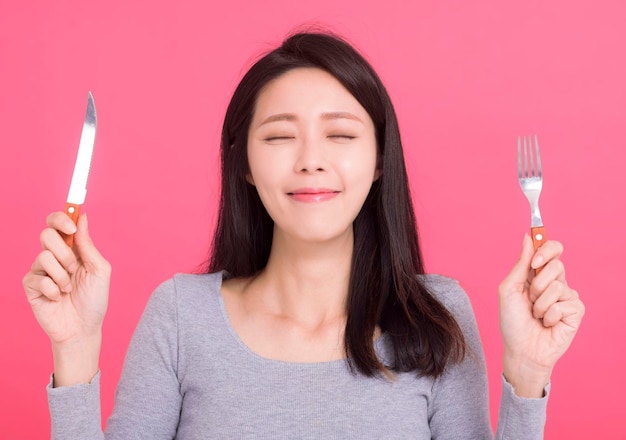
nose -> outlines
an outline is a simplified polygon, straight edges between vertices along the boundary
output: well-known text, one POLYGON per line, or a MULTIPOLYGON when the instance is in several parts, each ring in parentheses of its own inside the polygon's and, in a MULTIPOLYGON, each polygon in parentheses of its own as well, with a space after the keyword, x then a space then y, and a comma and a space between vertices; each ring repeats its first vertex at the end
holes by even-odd
POLYGON ((325 171, 327 168, 327 162, 325 149, 323 143, 314 139, 314 138, 309 137, 300 141, 296 160, 294 164, 294 171, 298 173, 309 173, 325 171))

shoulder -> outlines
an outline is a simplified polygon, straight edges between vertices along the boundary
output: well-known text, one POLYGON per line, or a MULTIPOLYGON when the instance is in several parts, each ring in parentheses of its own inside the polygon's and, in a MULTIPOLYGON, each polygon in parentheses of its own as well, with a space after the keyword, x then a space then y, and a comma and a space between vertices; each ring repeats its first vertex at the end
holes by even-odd
POLYGON ((420 275, 423 285, 428 289, 430 293, 453 313, 461 312, 469 307, 471 310, 471 304, 468 295, 457 280, 442 275, 432 274, 420 275))
POLYGON ((171 280, 177 292, 184 292, 188 294, 199 293, 219 293, 222 282, 223 274, 222 272, 213 272, 215 273, 201 274, 186 274, 180 273, 175 275, 171 280))
POLYGON ((432 295, 450 311, 461 327, 464 333, 475 326, 475 318, 472 306, 469 297, 463 288, 457 280, 442 275, 430 274, 420 275, 420 280, 432 295))
POLYGON ((174 307, 178 309, 192 309, 202 303, 215 300, 219 297, 222 278, 222 272, 205 274, 184 274, 180 273, 161 283, 153 292, 148 303, 148 308, 154 308, 158 309, 174 307))

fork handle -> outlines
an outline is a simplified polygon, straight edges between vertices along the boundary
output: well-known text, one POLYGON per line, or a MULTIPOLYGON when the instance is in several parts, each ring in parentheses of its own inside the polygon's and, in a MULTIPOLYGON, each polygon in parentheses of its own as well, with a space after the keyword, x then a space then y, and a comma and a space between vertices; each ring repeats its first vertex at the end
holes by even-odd
MULTIPOLYGON (((531 234, 533 242, 535 252, 541 245, 545 243, 546 239, 546 234, 544 226, 540 226, 536 227, 531 227, 531 234)), ((539 274, 542 269, 542 267, 535 270, 535 274, 539 274)))
POLYGON ((543 226, 539 226, 537 227, 532 227, 531 230, 531 234, 535 251, 543 244, 545 243, 546 239, 546 234, 545 227, 543 226))

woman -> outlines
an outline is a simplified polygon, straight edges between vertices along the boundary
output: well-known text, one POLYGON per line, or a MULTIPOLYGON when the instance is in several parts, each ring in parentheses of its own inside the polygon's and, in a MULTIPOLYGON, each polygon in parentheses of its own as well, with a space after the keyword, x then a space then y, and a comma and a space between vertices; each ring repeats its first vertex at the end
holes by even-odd
MULTIPOLYGON (((282 45, 262 58, 246 73, 234 94, 226 114, 222 136, 222 193, 212 255, 205 275, 179 275, 161 285, 152 296, 131 342, 106 434, 112 438, 492 438, 487 399, 487 383, 482 349, 468 298, 456 282, 443 277, 424 274, 396 118, 388 94, 370 65, 348 44, 330 35, 301 33, 288 38, 282 45)), ((76 227, 63 213, 54 213, 42 235, 43 250, 24 279, 24 288, 38 320, 51 339, 54 358, 54 378, 48 389, 54 438, 101 438, 98 365, 102 325, 107 303, 110 267, 89 239, 86 216, 80 218, 76 227), (59 233, 75 234, 75 252, 65 246, 59 233)), ((565 281, 559 242, 548 242, 535 253, 527 235, 518 261, 499 288, 502 332, 504 340, 503 389, 497 438, 541 438, 551 368, 572 341, 584 313, 583 303, 565 281)))

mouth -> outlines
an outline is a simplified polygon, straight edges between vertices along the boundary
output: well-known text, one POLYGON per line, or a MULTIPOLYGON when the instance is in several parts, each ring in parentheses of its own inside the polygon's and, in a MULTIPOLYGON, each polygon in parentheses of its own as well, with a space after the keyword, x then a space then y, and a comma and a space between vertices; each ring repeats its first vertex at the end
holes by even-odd
POLYGON ((294 200, 302 202, 320 202, 324 201, 329 200, 337 196, 341 192, 330 189, 322 188, 302 188, 286 194, 294 200))

